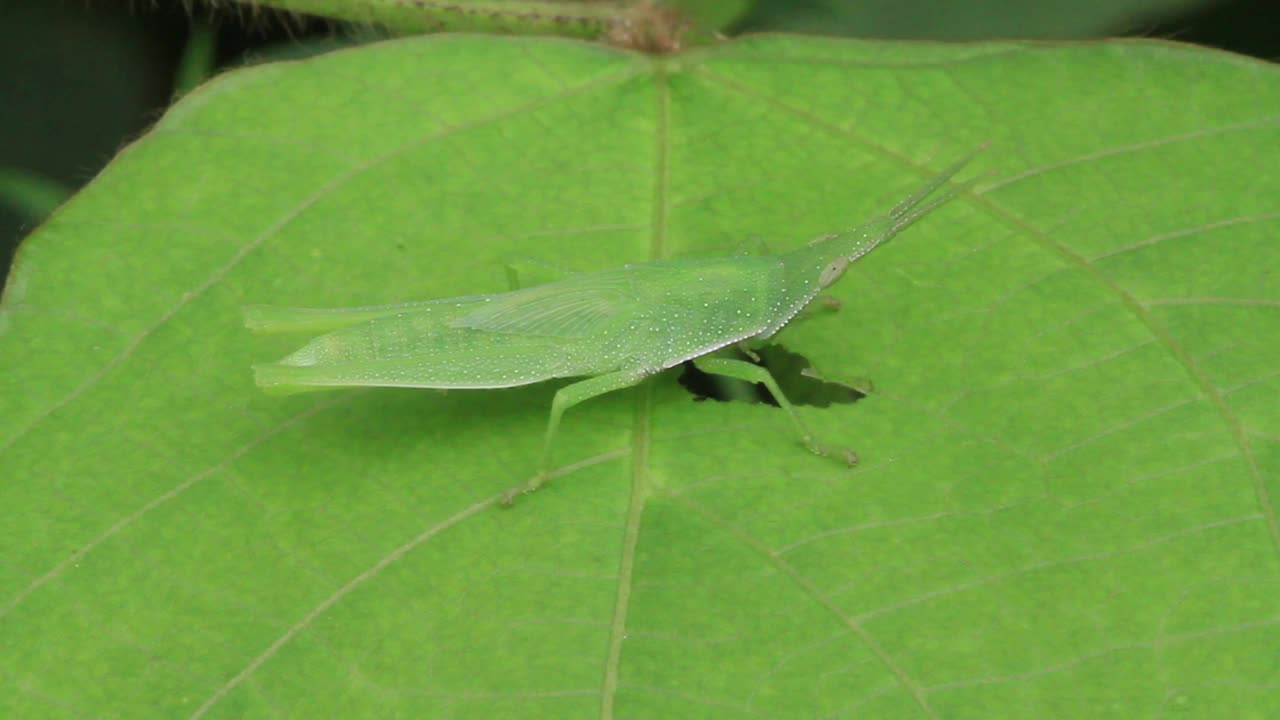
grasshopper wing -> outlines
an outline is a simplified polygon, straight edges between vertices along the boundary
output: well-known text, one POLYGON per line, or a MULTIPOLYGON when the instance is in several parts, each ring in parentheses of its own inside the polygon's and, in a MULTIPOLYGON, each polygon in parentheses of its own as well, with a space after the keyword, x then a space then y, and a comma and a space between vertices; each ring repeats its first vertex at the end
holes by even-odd
POLYGON ((456 300, 399 309, 401 310, 350 323, 317 337, 292 354, 275 363, 254 365, 256 384, 273 393, 289 393, 328 388, 367 386, 445 388, 495 388, 522 385, 558 377, 593 374, 614 369, 618 359, 601 352, 600 347, 613 345, 612 338, 575 338, 541 334, 491 331, 456 325, 461 317, 476 312, 477 302, 457 304, 456 300))
POLYGON ((626 269, 576 275, 562 280, 501 295, 452 321, 450 326, 499 333, 530 335, 558 338, 582 338, 613 330, 620 315, 633 305, 627 302, 633 298, 626 269))
POLYGON ((269 334, 302 332, 319 333, 328 332, 378 318, 411 312, 424 316, 455 316, 471 308, 489 302, 501 295, 477 295, 401 304, 347 308, 299 308, 264 305, 251 305, 243 308, 245 326, 258 333, 269 334))

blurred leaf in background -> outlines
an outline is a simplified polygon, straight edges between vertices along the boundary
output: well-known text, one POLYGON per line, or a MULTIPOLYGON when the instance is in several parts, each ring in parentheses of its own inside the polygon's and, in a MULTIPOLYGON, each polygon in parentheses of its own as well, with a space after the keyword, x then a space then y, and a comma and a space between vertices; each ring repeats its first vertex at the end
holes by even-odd
POLYGON ((1042 2, 1022 0, 799 0, 786 2, 759 2, 738 30, 747 32, 776 31, 855 37, 965 41, 1005 38, 1068 39, 1143 34, 1155 21, 1209 6, 1223 0, 1075 0, 1071 2, 1042 2))

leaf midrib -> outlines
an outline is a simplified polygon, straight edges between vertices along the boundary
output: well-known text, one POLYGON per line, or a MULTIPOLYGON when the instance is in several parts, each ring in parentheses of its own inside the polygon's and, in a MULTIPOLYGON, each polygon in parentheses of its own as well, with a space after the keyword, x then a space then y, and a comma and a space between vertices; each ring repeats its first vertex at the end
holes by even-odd
MULTIPOLYGON (((652 436, 653 382, 644 382, 635 390, 636 406, 633 428, 631 487, 619 566, 618 581, 601 694, 601 717, 610 720, 614 717, 614 705, 619 684, 619 672, 623 641, 627 633, 627 621, 643 512, 650 492, 650 456, 652 436)), ((669 168, 670 146, 669 109, 670 91, 664 66, 660 60, 654 63, 655 121, 655 161, 652 209, 650 259, 663 259, 666 251, 666 233, 669 215, 669 168)))

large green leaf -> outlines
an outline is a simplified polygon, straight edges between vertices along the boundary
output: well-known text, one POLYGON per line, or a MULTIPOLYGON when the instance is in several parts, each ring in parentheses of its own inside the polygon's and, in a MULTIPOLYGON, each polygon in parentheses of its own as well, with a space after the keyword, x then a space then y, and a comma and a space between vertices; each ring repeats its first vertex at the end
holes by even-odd
POLYGON ((400 41, 228 74, 187 97, 23 245, 0 313, 0 717, 877 717, 1274 717, 1280 714, 1279 403, 1280 72, 1237 57, 1160 43, 933 46, 761 37, 661 60, 566 41, 441 37, 400 41), (787 330, 781 339, 831 378, 871 377, 877 390, 859 403, 800 409, 825 438, 856 446, 864 463, 852 471, 801 450, 774 407, 694 401, 669 374, 571 410, 556 453, 563 477, 504 512, 493 501, 531 472, 555 383, 505 391, 439 393, 384 389, 270 398, 253 388, 249 365, 287 353, 301 340, 253 337, 239 326, 242 303, 341 307, 502 290, 502 261, 523 254, 582 269, 728 249, 757 234, 776 249, 861 222, 981 141, 989 180, 856 265, 834 290, 844 309, 787 330))

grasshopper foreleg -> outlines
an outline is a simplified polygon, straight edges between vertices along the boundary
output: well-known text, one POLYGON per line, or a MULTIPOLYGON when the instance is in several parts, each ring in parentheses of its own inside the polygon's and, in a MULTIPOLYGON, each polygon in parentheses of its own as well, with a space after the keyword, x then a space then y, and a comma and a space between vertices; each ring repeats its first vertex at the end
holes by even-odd
POLYGON ((766 368, 741 360, 734 359, 701 357, 694 360, 694 365, 705 373, 722 375, 748 382, 763 384, 777 402, 780 408, 786 412, 796 430, 801 442, 815 454, 841 459, 851 466, 857 463, 857 455, 850 449, 819 443, 798 415, 779 387, 771 374, 766 368))
POLYGON ((535 491, 546 483, 549 475, 552 457, 552 448, 559 424, 564 411, 582 402, 601 395, 637 384, 647 375, 630 369, 607 374, 591 378, 569 385, 558 390, 553 398, 542 451, 537 470, 534 476, 524 483, 506 491, 501 498, 501 504, 509 506, 517 495, 535 491))

